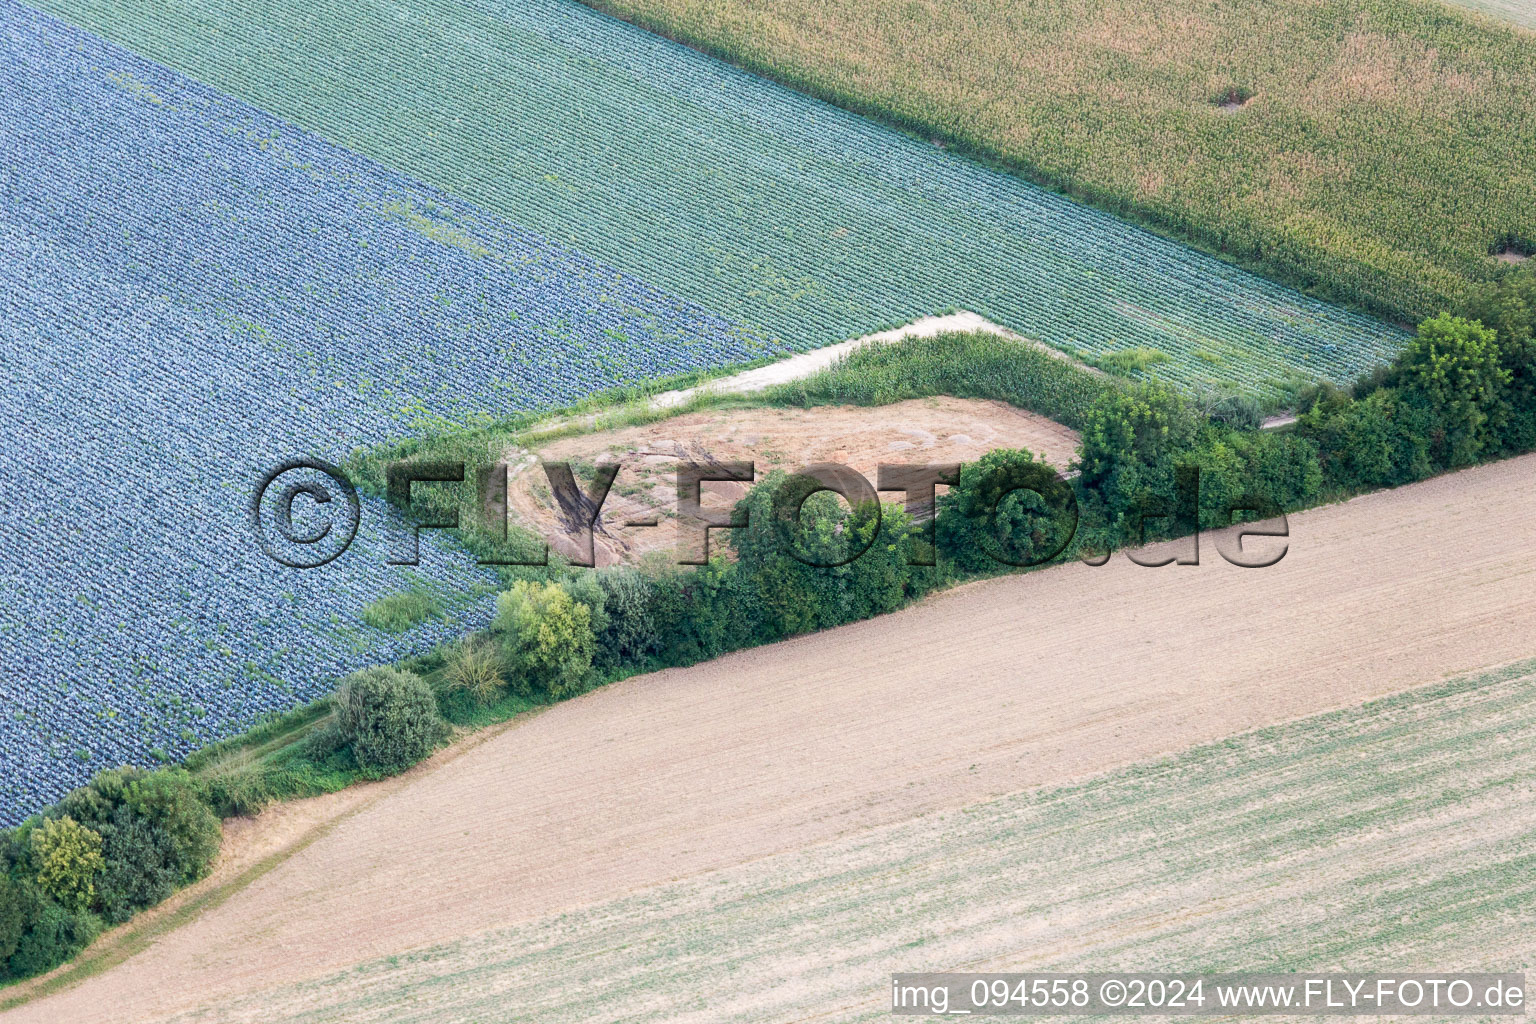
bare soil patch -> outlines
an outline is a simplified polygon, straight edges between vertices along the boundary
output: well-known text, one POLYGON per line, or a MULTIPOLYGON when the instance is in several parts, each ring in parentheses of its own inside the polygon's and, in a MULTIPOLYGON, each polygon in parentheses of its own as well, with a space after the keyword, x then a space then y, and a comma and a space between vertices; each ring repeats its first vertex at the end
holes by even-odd
MULTIPOLYGON (((759 480, 775 469, 789 471, 814 462, 836 462, 853 467, 875 484, 879 463, 924 462, 969 462, 996 448, 1026 448, 1065 472, 1079 441, 1075 430, 1000 402, 941 397, 907 401, 880 407, 821 406, 809 409, 749 408, 699 411, 644 425, 560 438, 529 452, 509 452, 508 463, 516 467, 507 493, 510 520, 544 535, 553 548, 568 556, 579 554, 573 536, 580 527, 561 512, 538 461, 572 461, 579 481, 584 486, 595 463, 617 461, 621 466, 593 534, 598 565, 638 561, 651 552, 673 553, 677 545, 676 470, 678 462, 753 461, 759 480), (655 518, 660 525, 648 527, 624 524, 655 518)), ((741 498, 749 485, 711 482, 704 486, 708 504, 724 507, 741 498)), ((886 500, 900 501, 900 493, 891 493, 886 500)))
POLYGON ((1253 94, 1247 90, 1236 88, 1229 88, 1217 100, 1218 109, 1228 114, 1234 114, 1244 109, 1253 100, 1253 94))
POLYGON ((1144 569, 1118 555, 1101 569, 1075 564, 962 587, 900 613, 677 670, 636 677, 524 719, 433 768, 410 776, 237 893, 127 962, 72 989, 14 1010, 5 1020, 103 1022, 153 1019, 356 964, 603 900, 977 800, 1087 775, 1238 732, 1528 656, 1536 633, 1535 457, 1530 456, 1292 516, 1289 554, 1272 569, 1243 571, 1220 560, 1207 537, 1200 565, 1144 569))

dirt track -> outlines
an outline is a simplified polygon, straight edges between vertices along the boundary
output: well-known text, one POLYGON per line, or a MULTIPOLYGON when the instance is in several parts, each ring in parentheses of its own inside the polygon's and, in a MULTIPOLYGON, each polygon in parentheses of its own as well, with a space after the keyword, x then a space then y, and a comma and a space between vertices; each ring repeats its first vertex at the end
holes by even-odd
POLYGON ((551 709, 401 784, 241 892, 116 969, 4 1017, 16 1021, 128 1021, 171 1013, 373 958, 595 901, 945 807, 1079 776, 1236 732, 1536 653, 1536 457, 1527 457, 1292 517, 1290 554, 1273 569, 1241 571, 1222 562, 1208 540, 1200 567, 1140 568, 1118 556, 1102 569, 1076 565, 965 587, 898 614, 681 670, 639 677, 551 709))

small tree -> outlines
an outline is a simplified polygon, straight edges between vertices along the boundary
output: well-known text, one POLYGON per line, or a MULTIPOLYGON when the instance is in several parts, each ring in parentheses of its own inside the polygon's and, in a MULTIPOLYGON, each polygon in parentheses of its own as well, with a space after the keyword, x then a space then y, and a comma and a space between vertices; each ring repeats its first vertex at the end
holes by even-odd
POLYGON ((653 611, 655 585, 651 578, 633 568, 601 569, 595 577, 604 594, 604 608, 608 623, 605 629, 593 628, 597 645, 596 660, 603 665, 612 666, 640 662, 659 641, 653 611))
POLYGON ((1101 495, 1112 519, 1126 512, 1150 495, 1169 497, 1174 493, 1174 470, 1178 457, 1194 446, 1200 423, 1187 404, 1169 389, 1152 383, 1144 383, 1108 392, 1095 403, 1085 418, 1077 466, 1081 472, 1080 485, 1101 495))
POLYGON ((425 757, 445 735, 445 728, 430 687, 417 675, 389 666, 379 666, 357 672, 347 678, 338 690, 335 698, 337 723, 343 738, 348 742, 359 765, 368 774, 377 778, 399 773, 425 757))
POLYGON ((1495 333, 1480 323, 1442 314, 1420 324, 1417 336, 1405 347, 1394 370, 1401 392, 1423 403, 1439 419, 1444 435, 1442 456, 1446 464, 1453 466, 1474 463, 1482 452, 1492 447, 1509 414, 1505 397, 1511 374, 1500 365, 1500 353, 1495 333))
POLYGON ((964 571, 996 571, 1007 565, 1037 564, 1057 555, 1069 543, 1076 529, 1078 513, 1072 488, 1047 463, 1037 462, 1028 450, 997 449, 962 467, 959 484, 938 502, 937 538, 941 551, 964 571))
POLYGON ((101 835, 68 817, 46 820, 32 832, 31 838, 39 888, 66 909, 75 913, 85 911, 91 904, 95 895, 94 879, 104 866, 101 835))
POLYGON ((568 591, 557 583, 539 583, 524 580, 499 596, 492 630, 500 637, 504 663, 513 685, 522 693, 535 686, 558 698, 577 691, 584 685, 592 662, 595 646, 590 610, 586 605, 574 600, 568 591))

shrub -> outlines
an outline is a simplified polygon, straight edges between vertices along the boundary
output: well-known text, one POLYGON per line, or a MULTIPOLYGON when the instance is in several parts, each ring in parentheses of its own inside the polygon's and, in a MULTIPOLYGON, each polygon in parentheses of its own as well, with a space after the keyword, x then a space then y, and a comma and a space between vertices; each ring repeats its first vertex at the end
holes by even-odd
POLYGON ((691 571, 669 568, 661 569, 654 578, 653 619, 658 638, 657 650, 666 664, 679 666, 692 664, 744 646, 751 642, 756 621, 751 609, 758 593, 745 581, 746 575, 716 554, 709 563, 691 571))
POLYGON ((0 965, 8 960, 16 950, 22 936, 37 913, 37 896, 23 883, 0 872, 0 965))
POLYGON ((443 739, 446 730, 430 687, 417 675, 390 666, 378 666, 354 673, 345 680, 336 695, 337 722, 342 737, 350 744, 359 766, 365 774, 377 778, 399 773, 422 759, 443 739))
POLYGON ((595 643, 589 607, 573 599, 568 591, 557 583, 539 583, 523 579, 499 596, 492 630, 499 638, 505 667, 519 693, 536 687, 559 699, 583 688, 593 659, 595 643))
MULTIPOLYGON (((1210 429, 1204 433, 1190 460, 1201 469, 1199 522, 1202 529, 1222 529, 1232 524, 1237 509, 1254 510, 1293 510, 1312 503, 1321 489, 1322 476, 1316 443, 1299 434, 1210 429)), ((1260 518, 1267 518, 1270 513, 1265 511, 1260 518)))
POLYGON ((1423 403, 1438 422, 1436 440, 1440 462, 1451 467, 1473 464, 1483 452, 1495 449, 1509 416, 1507 388, 1511 381, 1511 372, 1502 366, 1496 334, 1479 323, 1443 314, 1422 323, 1415 338, 1409 343, 1395 364, 1394 378, 1402 393, 1423 403))
POLYGON ((24 978, 45 972, 68 960, 92 941, 101 930, 101 920, 94 915, 84 912, 73 912, 48 899, 38 899, 36 906, 36 915, 18 941, 16 949, 7 964, 7 971, 12 978, 24 978))
POLYGON ((1507 274, 1497 282, 1485 285, 1476 293, 1469 306, 1467 318, 1476 320, 1496 332, 1501 343, 1518 348, 1531 342, 1536 336, 1536 269, 1507 274))
POLYGON ((584 605, 588 608, 590 619, 590 626, 595 637, 603 635, 610 627, 611 623, 607 607, 607 591, 601 583, 599 572, 583 569, 576 569, 573 573, 562 580, 561 584, 574 601, 584 605))
POLYGON ((41 890, 71 912, 82 912, 90 907, 95 897, 95 878, 104 866, 101 835, 66 816, 43 821, 31 834, 37 882, 41 890))
POLYGON ((112 922, 125 920, 135 911, 158 903, 176 888, 201 878, 209 868, 219 847, 220 827, 218 818, 205 798, 206 784, 181 769, 164 769, 152 772, 126 767, 102 772, 63 800, 60 807, 97 831, 102 837, 103 872, 98 884, 97 908, 112 922))
POLYGON ((1348 491, 1403 484, 1429 476, 1433 471, 1429 449, 1430 417, 1424 409, 1403 403, 1395 389, 1382 388, 1357 401, 1339 394, 1318 403, 1300 417, 1298 432, 1316 443, 1323 479, 1333 486, 1348 491))
POLYGON ((363 621, 371 627, 393 633, 401 633, 433 616, 442 613, 439 601, 427 591, 420 589, 413 589, 383 596, 367 605, 363 612, 363 621))
POLYGON ((507 691, 507 682, 502 672, 500 655, 492 639, 482 636, 469 636, 450 646, 445 653, 445 676, 450 686, 465 691, 482 704, 492 704, 507 691))
POLYGON ((1063 550, 1076 530, 1077 510, 1072 488, 1047 463, 1037 462, 1029 451, 1000 449, 986 453, 979 460, 962 466, 959 483, 938 501, 937 539, 940 551, 959 569, 970 572, 995 571, 1009 565, 1039 564, 1063 550))
POLYGON ((203 799, 217 817, 250 816, 259 813, 274 797, 265 766, 258 760, 243 758, 222 763, 206 771, 201 777, 203 799))
POLYGON ((1536 448, 1536 268, 1506 275, 1499 282, 1484 287, 1471 304, 1469 315, 1496 332, 1501 366, 1509 375, 1507 390, 1509 413, 1498 440, 1502 451, 1519 452, 1536 448))
POLYGON ((648 577, 633 568, 605 569, 595 575, 603 593, 607 624, 602 630, 594 629, 596 649, 595 660, 605 667, 636 664, 643 661, 658 645, 658 636, 653 611, 653 584, 648 577))
POLYGON ((333 714, 315 725, 304 738, 300 748, 301 756, 312 763, 322 764, 347 745, 347 739, 342 733, 337 717, 333 714))
POLYGON ((97 890, 96 906, 108 923, 120 923, 129 919, 136 910, 155 905, 171 895, 181 881, 175 867, 175 852, 170 836, 124 806, 115 812, 113 821, 104 826, 104 848, 107 854, 97 890))
POLYGON ((1174 473, 1179 455, 1192 448, 1200 423, 1186 402, 1168 388, 1153 383, 1144 383, 1104 394, 1089 412, 1084 423, 1077 467, 1081 471, 1080 486, 1101 494, 1112 523, 1150 496, 1172 497, 1174 490, 1174 473))
POLYGON ((862 500, 851 508, 832 491, 807 492, 814 482, 776 472, 757 484, 743 500, 749 526, 731 533, 728 542, 739 556, 734 564, 722 564, 720 586, 726 595, 712 612, 699 611, 713 623, 721 642, 738 647, 850 622, 899 607, 917 585, 907 561, 911 550, 911 521, 902 508, 862 500), (791 512, 798 501, 798 520, 791 512))

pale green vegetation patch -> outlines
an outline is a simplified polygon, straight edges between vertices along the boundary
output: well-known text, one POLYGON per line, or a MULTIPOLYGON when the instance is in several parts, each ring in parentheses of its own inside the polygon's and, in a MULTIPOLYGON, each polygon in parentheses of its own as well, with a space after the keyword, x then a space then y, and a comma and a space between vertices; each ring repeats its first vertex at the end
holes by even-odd
POLYGON ((1528 28, 1536 29, 1536 4, 1529 0, 1451 0, 1452 3, 1496 17, 1506 19, 1518 25, 1522 25, 1528 28))

